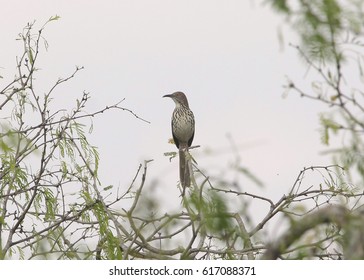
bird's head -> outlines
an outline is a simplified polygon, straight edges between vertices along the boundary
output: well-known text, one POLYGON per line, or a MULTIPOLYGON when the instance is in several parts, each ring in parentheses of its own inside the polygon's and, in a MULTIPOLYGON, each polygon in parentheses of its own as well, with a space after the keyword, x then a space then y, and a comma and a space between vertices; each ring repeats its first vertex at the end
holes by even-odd
POLYGON ((174 94, 169 94, 162 96, 165 97, 170 97, 175 102, 176 106, 178 106, 182 105, 188 108, 189 107, 187 99, 184 93, 179 91, 177 92, 172 93, 174 94))

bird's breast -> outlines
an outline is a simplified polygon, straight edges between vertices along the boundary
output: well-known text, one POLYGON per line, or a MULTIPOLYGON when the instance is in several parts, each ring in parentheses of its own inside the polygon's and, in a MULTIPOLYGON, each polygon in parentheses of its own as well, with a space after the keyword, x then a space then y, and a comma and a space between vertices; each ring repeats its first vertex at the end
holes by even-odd
POLYGON ((187 143, 193 135, 194 133, 195 128, 195 124, 194 117, 192 111, 187 108, 176 108, 173 113, 172 118, 172 129, 173 133, 181 143, 187 143))

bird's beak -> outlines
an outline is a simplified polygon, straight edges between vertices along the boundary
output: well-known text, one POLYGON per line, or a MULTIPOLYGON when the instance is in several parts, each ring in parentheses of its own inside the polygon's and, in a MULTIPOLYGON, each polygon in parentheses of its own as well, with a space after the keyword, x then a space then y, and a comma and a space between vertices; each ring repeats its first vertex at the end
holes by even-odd
POLYGON ((166 94, 168 95, 164 95, 163 98, 166 97, 170 97, 171 98, 172 97, 171 94, 166 94))

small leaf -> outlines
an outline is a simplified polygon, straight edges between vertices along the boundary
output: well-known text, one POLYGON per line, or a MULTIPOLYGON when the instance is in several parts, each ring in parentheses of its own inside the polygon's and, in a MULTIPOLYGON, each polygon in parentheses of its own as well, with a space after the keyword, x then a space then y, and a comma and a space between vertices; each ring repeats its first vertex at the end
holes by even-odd
POLYGON ((325 116, 321 115, 320 118, 320 122, 323 127, 322 131, 321 140, 325 145, 329 145, 329 132, 330 130, 335 133, 341 128, 341 125, 334 121, 334 120, 326 118, 325 116))
POLYGON ((34 60, 33 53, 31 49, 28 49, 28 57, 31 65, 33 66, 34 62, 34 60))
POLYGON ((113 185, 110 185, 102 189, 105 191, 109 190, 109 189, 113 188, 113 185))
POLYGON ((333 95, 335 96, 331 96, 330 99, 330 100, 334 102, 339 96, 340 95, 333 95))
POLYGON ((60 19, 61 17, 57 15, 50 17, 51 18, 47 21, 51 22, 49 21, 54 21, 60 19))

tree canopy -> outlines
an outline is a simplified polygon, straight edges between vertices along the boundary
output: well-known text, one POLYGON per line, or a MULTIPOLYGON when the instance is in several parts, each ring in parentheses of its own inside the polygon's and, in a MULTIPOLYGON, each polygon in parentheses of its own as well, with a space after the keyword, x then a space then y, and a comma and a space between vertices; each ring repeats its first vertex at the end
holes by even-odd
MULTIPOLYGON (((300 41, 291 45, 307 67, 316 73, 316 80, 308 82, 309 88, 288 79, 285 95, 293 94, 326 104, 328 111, 321 114, 319 119, 322 129, 320 137, 333 156, 333 163, 327 166, 313 165, 297 171, 296 178, 278 200, 238 189, 236 179, 227 177, 213 178, 195 164, 194 151, 190 151, 189 167, 192 172, 192 185, 173 212, 159 213, 153 198, 144 187, 148 180, 148 161, 142 162, 129 186, 103 186, 98 174, 100 163, 98 149, 89 142, 88 136, 92 131, 92 118, 110 110, 120 110, 144 121, 132 111, 121 106, 122 101, 101 108, 91 113, 86 110, 91 94, 82 92, 71 110, 57 107, 57 88, 67 86, 68 81, 75 79, 83 67, 78 67, 66 77, 58 79, 45 93, 41 93, 34 82, 37 76, 44 73, 38 69, 39 58, 47 45, 42 31, 59 18, 55 16, 37 30, 37 23, 28 24, 18 38, 23 48, 17 59, 15 78, 0 77, 0 109, 2 113, 0 120, 0 259, 43 259, 279 259, 364 259, 363 185, 364 177, 364 148, 363 144, 364 118, 363 92, 360 87, 363 76, 362 66, 363 4, 359 1, 314 0, 280 1, 267 0, 286 20, 288 25, 299 35, 300 41), (285 226, 283 235, 268 239, 266 226, 278 220, 285 226), (263 205, 264 217, 257 223, 249 210, 250 204, 258 202, 263 205), (342 146, 331 150, 332 137, 343 137, 342 146), (309 179, 313 175, 321 182, 312 184, 309 179), (353 70, 358 79, 353 83, 353 70)), ((261 181, 238 161, 233 171, 249 178, 251 183, 261 187, 261 181)), ((166 153, 166 157, 174 157, 176 153, 166 153)))

